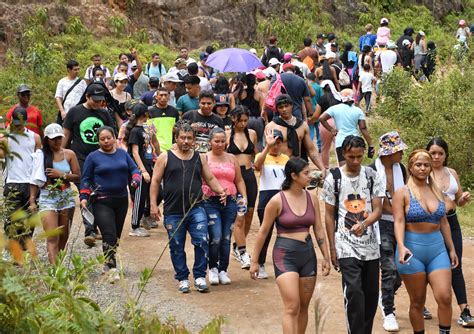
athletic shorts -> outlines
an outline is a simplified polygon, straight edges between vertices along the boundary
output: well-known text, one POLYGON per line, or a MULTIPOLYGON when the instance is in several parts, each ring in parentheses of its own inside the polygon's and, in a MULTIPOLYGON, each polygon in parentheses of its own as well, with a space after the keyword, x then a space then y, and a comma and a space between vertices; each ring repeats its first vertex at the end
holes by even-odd
POLYGON ((417 233, 406 231, 405 234, 405 247, 409 249, 413 255, 409 262, 405 264, 400 264, 399 259, 398 246, 395 255, 395 260, 398 272, 401 274, 413 274, 423 272, 428 274, 436 270, 444 269, 451 270, 451 262, 447 252, 443 237, 440 231, 429 233, 417 233))
POLYGON ((305 242, 288 238, 277 236, 273 250, 273 259, 275 275, 277 277, 287 272, 297 272, 300 278, 303 277, 311 277, 316 276, 317 266, 317 261, 312 240, 309 234, 305 242))
POLYGON ((241 172, 245 185, 247 193, 247 207, 250 208, 254 208, 255 206, 256 201, 258 192, 257 182, 253 168, 246 169, 246 167, 244 166, 240 166, 241 170, 241 172))
POLYGON ((59 211, 75 207, 75 198, 74 193, 71 187, 61 190, 53 190, 41 189, 39 198, 38 202, 39 212, 46 211, 59 211))

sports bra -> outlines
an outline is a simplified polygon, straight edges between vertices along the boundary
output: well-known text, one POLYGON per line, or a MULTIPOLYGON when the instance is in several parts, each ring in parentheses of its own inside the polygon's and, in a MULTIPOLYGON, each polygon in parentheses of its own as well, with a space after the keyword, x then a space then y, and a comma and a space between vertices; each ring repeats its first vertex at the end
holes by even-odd
POLYGON ((282 209, 280 215, 276 221, 277 233, 287 233, 308 232, 309 228, 314 225, 315 221, 315 211, 313 203, 310 194, 306 190, 307 206, 305 213, 301 216, 294 214, 289 205, 283 191, 281 191, 280 194, 282 202, 282 209))
POLYGON ((68 159, 63 159, 62 161, 56 162, 53 161, 52 166, 53 168, 58 170, 64 173, 69 174, 71 171, 70 166, 67 160, 68 159))
POLYGON ((458 184, 455 178, 452 174, 448 167, 447 169, 449 174, 449 184, 448 188, 444 191, 443 190, 443 194, 453 201, 455 200, 455 196, 459 189, 458 184))
POLYGON ((245 128, 244 133, 248 143, 246 149, 243 151, 241 151, 234 141, 234 131, 232 128, 229 141, 229 145, 227 149, 227 152, 234 155, 245 154, 253 154, 254 152, 254 145, 250 138, 249 131, 250 130, 246 129, 245 128))
POLYGON ((405 219, 406 223, 413 223, 426 222, 430 223, 439 224, 441 219, 446 214, 445 207, 445 203, 442 201, 438 201, 438 207, 436 211, 432 213, 427 212, 422 206, 416 198, 416 197, 412 195, 411 191, 409 190, 410 199, 409 210, 405 215, 405 219))

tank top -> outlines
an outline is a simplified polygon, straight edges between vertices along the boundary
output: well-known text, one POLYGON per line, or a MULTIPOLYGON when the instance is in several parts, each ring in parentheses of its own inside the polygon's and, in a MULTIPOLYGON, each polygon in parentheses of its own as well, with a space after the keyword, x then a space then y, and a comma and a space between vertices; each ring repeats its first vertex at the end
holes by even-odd
MULTIPOLYGON (((236 196, 237 192, 235 181, 235 166, 233 162, 208 162, 210 170, 224 189, 226 189, 227 196, 228 195, 236 196)), ((205 196, 210 197, 219 195, 213 192, 207 184, 203 181, 202 191, 205 196)))
POLYGON ((422 52, 422 45, 421 43, 417 44, 416 43, 415 41, 414 48, 414 53, 415 57, 417 55, 425 55, 426 53, 427 52, 422 52))
POLYGON ((253 90, 250 94, 248 89, 246 89, 246 93, 247 93, 245 98, 240 100, 241 105, 245 106, 249 109, 251 118, 252 117, 260 117, 260 107, 259 102, 255 100, 254 95, 255 91, 253 90))
POLYGON ((71 170, 70 167, 69 162, 66 160, 68 159, 63 159, 62 161, 56 162, 53 161, 53 165, 52 163, 53 168, 58 170, 64 173, 69 174, 71 170))
POLYGON ((453 201, 455 200, 455 196, 459 189, 458 184, 455 178, 452 174, 448 167, 447 169, 449 174, 449 184, 448 188, 444 191, 443 192, 445 196, 446 196, 453 201))
POLYGON ((250 130, 246 129, 244 131, 245 136, 247 140, 247 146, 245 150, 241 151, 234 141, 234 129, 232 129, 229 141, 229 145, 227 149, 227 152, 234 155, 245 154, 253 154, 254 152, 254 145, 250 138, 249 131, 250 130))
POLYGON ((427 212, 422 206, 419 202, 416 197, 412 195, 411 191, 409 190, 410 199, 408 212, 405 215, 405 219, 406 223, 410 223, 427 222, 437 224, 439 224, 441 219, 445 214, 445 203, 442 201, 438 201, 438 207, 436 211, 432 213, 427 212))
POLYGON ((164 173, 163 182, 164 215, 183 215, 194 205, 200 201, 202 193, 202 166, 200 156, 198 152, 194 151, 192 158, 188 160, 179 159, 171 150, 167 152, 167 162, 164 173))
POLYGON ((280 215, 276 221, 277 234, 285 233, 309 232, 309 227, 314 225, 315 221, 315 211, 311 197, 308 191, 305 191, 307 200, 307 207, 305 213, 301 216, 294 214, 289 205, 283 191, 281 191, 280 194, 282 202, 282 207, 280 215))
POLYGON ((31 130, 25 128, 24 132, 22 135, 11 132, 8 138, 8 147, 11 152, 15 152, 18 156, 6 157, 6 183, 29 183, 33 164, 33 158, 32 154, 34 153, 36 144, 34 134, 31 130))

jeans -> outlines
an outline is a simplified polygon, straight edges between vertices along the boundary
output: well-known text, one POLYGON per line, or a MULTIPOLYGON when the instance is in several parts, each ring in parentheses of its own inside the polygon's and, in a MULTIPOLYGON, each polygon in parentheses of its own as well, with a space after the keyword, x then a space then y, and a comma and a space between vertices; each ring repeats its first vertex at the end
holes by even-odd
POLYGON ((219 197, 213 196, 205 201, 203 206, 206 212, 208 221, 209 243, 209 268, 218 268, 218 271, 227 271, 229 263, 231 236, 233 227, 237 214, 237 204, 234 198, 228 195, 226 205, 222 205, 219 200, 219 197))
POLYGON ((309 124, 311 141, 314 142, 314 138, 316 137, 316 141, 317 147, 319 152, 321 152, 322 144, 320 135, 319 124, 320 122, 318 121, 311 125, 310 126, 309 124))
POLYGON ((401 285, 401 279, 396 268, 395 257, 396 242, 394 234, 394 223, 386 220, 380 219, 379 224, 381 240, 380 249, 380 259, 381 281, 381 285, 382 303, 385 315, 389 315, 395 311, 394 302, 394 296, 396 292, 401 285))
POLYGON ((28 213, 30 189, 30 185, 27 183, 5 183, 3 194, 5 199, 6 218, 4 224, 4 228, 6 236, 11 239, 15 239, 20 243, 23 248, 25 248, 25 241, 33 236, 34 227, 29 227, 25 219, 20 220, 18 219, 11 219, 15 217, 14 213, 18 210, 22 210, 28 213))
POLYGON ((188 279, 189 273, 186 261, 185 243, 186 239, 186 232, 189 232, 194 249, 195 256, 193 270, 193 274, 195 279, 203 277, 205 279, 208 260, 209 249, 208 238, 208 227, 207 216, 204 208, 198 206, 193 208, 185 215, 177 214, 164 216, 164 223, 170 241, 169 245, 171 258, 175 273, 175 278, 179 281, 188 279))
POLYGON ((102 235, 102 244, 103 252, 106 258, 106 263, 109 268, 116 268, 116 260, 115 256, 123 228, 128 209, 128 197, 109 197, 97 200, 92 205, 92 211, 94 215, 94 222, 98 227, 102 235))
POLYGON ((447 218, 450 226, 452 238, 454 246, 459 262, 459 264, 456 268, 452 269, 452 287, 455 294, 458 305, 467 304, 467 299, 465 279, 464 278, 462 268, 462 264, 463 244, 461 230, 456 212, 451 211, 447 213, 447 218))

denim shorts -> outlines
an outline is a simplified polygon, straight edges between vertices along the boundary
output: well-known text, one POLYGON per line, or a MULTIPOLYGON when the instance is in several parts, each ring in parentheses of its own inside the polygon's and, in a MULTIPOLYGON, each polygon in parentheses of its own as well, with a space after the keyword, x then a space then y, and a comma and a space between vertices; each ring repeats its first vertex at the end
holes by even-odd
POLYGON ((39 212, 46 211, 59 211, 70 208, 75 207, 75 196, 71 187, 61 190, 53 190, 41 189, 38 204, 39 208, 39 212))

